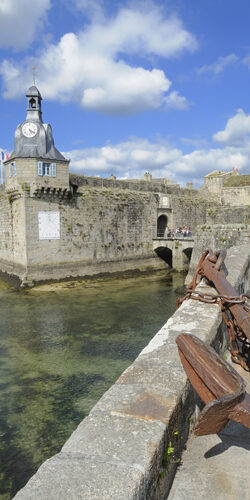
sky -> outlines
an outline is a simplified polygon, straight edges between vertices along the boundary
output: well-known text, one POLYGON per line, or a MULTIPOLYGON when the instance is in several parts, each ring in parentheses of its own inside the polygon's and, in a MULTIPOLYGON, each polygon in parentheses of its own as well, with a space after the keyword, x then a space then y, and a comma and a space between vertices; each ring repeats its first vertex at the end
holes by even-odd
POLYGON ((113 174, 118 178, 143 178, 144 172, 150 172, 154 178, 164 177, 185 186, 186 182, 193 181, 196 187, 202 184, 203 176, 214 170, 230 171, 236 167, 242 175, 250 172, 250 0, 154 0, 150 1, 76 0, 0 0, 0 150, 10 154, 14 147, 14 133, 17 125, 26 119, 26 91, 33 82, 32 67, 36 67, 36 84, 42 94, 43 120, 52 126, 56 147, 70 159, 70 171, 80 174, 107 177, 113 174))

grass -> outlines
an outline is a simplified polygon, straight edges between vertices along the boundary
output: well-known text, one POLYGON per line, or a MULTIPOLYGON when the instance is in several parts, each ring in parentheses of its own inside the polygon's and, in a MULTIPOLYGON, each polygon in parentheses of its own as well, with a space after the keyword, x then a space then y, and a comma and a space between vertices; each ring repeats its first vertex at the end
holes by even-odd
POLYGON ((223 187, 237 187, 250 186, 250 175, 233 175, 225 182, 223 187))

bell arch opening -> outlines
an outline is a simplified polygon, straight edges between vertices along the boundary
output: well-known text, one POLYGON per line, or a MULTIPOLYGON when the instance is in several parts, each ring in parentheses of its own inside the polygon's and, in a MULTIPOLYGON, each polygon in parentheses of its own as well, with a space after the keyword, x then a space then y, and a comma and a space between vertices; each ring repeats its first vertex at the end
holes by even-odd
POLYGON ((31 98, 29 102, 29 108, 34 109, 36 108, 36 102, 34 98, 31 98))
POLYGON ((160 215, 157 220, 157 237, 164 237, 165 233, 167 227, 168 219, 166 215, 160 215))

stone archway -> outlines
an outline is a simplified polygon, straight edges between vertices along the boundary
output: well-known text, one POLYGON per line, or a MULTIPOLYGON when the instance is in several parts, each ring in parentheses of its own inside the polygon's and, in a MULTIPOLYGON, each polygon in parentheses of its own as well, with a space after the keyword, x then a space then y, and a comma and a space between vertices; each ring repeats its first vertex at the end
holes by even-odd
POLYGON ((167 228, 168 219, 166 215, 160 215, 157 220, 157 237, 164 237, 166 228, 167 228))

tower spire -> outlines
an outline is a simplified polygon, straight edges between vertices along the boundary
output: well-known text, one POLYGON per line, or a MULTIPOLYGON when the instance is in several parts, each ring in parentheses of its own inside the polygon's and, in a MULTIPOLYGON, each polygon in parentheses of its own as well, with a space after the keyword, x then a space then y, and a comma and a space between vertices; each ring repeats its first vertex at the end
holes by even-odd
POLYGON ((33 78, 33 84, 36 85, 36 74, 35 73, 37 68, 36 67, 35 65, 33 68, 32 66, 33 78))

